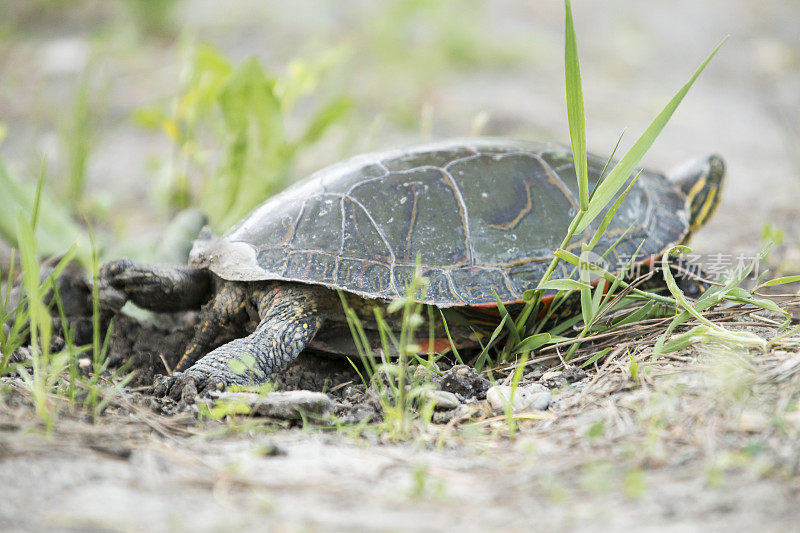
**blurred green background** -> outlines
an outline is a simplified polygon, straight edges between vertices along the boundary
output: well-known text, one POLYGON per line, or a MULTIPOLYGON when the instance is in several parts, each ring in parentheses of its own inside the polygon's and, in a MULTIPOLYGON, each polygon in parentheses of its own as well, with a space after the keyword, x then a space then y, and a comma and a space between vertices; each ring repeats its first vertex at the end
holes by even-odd
MULTIPOLYGON (((45 198, 38 240, 43 254, 59 253, 82 235, 87 224, 95 228, 103 257, 127 254, 146 260, 180 261, 204 214, 215 231, 223 230, 262 199, 316 169, 362 151, 397 147, 423 140, 482 134, 568 142, 563 79, 563 2, 556 0, 531 2, 508 0, 257 1, 169 0, 0 0, 0 159, 0 266, 14 244, 17 211, 30 209, 37 177, 45 175, 45 198)), ((717 152, 729 163, 729 180, 719 214, 693 241, 699 252, 752 253, 764 239, 779 241, 779 261, 784 270, 795 270, 800 261, 798 249, 800 198, 800 1, 678 0, 667 3, 609 0, 603 2, 575 1, 573 6, 582 66, 589 149, 605 156, 625 129, 622 150, 629 145, 717 42, 727 34, 731 37, 707 69, 645 160, 646 165, 666 171, 692 156, 717 152)))

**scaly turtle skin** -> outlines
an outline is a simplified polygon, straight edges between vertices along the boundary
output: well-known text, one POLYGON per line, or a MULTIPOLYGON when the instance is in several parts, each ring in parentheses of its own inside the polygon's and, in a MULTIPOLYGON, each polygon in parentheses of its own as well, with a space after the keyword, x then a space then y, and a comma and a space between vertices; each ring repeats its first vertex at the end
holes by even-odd
MULTIPOLYGON (((524 291, 537 285, 578 208, 578 193, 571 151, 562 145, 503 139, 480 138, 445 141, 394 151, 361 155, 322 170, 264 202, 219 239, 204 232, 194 246, 188 267, 141 265, 125 259, 105 264, 100 275, 107 294, 155 311, 175 311, 204 305, 195 337, 171 377, 162 381, 156 391, 177 397, 227 385, 263 382, 290 362, 307 346, 337 353, 336 340, 345 321, 335 288, 345 292, 351 304, 369 314, 368 307, 404 295, 418 260, 430 286, 421 301, 437 307, 464 309, 496 306, 496 295, 507 304, 520 302, 524 291), (223 328, 238 327, 255 317, 259 323, 252 333, 206 353, 223 328), (247 372, 234 372, 243 364, 229 363, 233 358, 243 362, 247 372)), ((657 256, 706 222, 717 208, 725 168, 720 157, 712 156, 690 163, 671 181, 659 173, 643 171, 593 251, 602 254, 610 249, 607 267, 613 271, 625 264, 638 249, 641 259, 657 256)), ((589 155, 590 188, 596 184, 607 160, 589 155)), ((591 238, 602 216, 569 246, 576 251, 591 238)), ((458 340, 468 340, 468 332, 456 331, 458 340)), ((556 275, 569 276, 566 269, 556 275)))

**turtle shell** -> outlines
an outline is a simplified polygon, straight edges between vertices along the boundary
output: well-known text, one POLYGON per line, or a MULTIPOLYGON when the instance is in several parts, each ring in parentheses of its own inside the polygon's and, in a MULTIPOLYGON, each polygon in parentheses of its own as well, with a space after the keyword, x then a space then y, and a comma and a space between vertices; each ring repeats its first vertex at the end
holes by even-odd
MULTIPOLYGON (((570 149, 562 145, 505 139, 479 138, 431 143, 398 150, 361 155, 323 169, 265 201, 221 237, 197 241, 190 262, 230 281, 285 280, 333 287, 369 298, 391 299, 405 294, 418 260, 429 285, 423 301, 442 307, 495 304, 495 293, 504 303, 521 301, 524 291, 537 286, 579 207, 576 175, 570 149)), ((594 250, 601 255, 610 249, 605 265, 612 271, 627 262, 639 248, 641 258, 655 255, 684 238, 689 228, 685 196, 660 173, 644 171, 632 188, 594 250)), ((595 185, 607 160, 589 155, 590 188, 595 185)), ((570 245, 573 250, 591 238, 602 216, 570 245)), ((565 266, 557 277, 569 276, 565 266)))

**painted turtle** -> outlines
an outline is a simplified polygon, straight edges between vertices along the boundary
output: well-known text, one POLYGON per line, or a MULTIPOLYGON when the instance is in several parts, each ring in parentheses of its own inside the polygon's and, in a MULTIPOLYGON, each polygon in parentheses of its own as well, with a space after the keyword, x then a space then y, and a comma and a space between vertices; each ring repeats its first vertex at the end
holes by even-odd
MULTIPOLYGON (((105 264, 101 272, 103 289, 154 311, 174 311, 203 306, 195 336, 172 376, 157 383, 156 392, 176 397, 233 384, 263 382, 290 363, 306 347, 337 352, 337 339, 349 336, 336 288, 345 292, 352 306, 363 309, 403 295, 413 276, 416 260, 429 283, 423 302, 439 308, 495 307, 495 294, 505 303, 520 302, 524 291, 537 285, 579 204, 571 150, 563 145, 503 139, 478 138, 437 142, 399 150, 361 155, 325 168, 264 202, 218 239, 205 231, 192 250, 189 266, 143 265, 124 259, 105 264), (250 320, 258 325, 248 334, 207 352, 222 329, 244 324, 250 320), (231 359, 249 360, 254 366, 245 376, 232 371, 231 359)), ((718 204, 725 166, 718 156, 695 160, 670 181, 660 173, 643 171, 594 250, 601 254, 616 243, 607 259, 611 269, 620 267, 639 249, 643 257, 655 257, 686 238, 712 215, 718 204)), ((589 155, 590 187, 597 183, 606 159, 589 155)), ((575 248, 590 238, 596 225, 575 239, 575 248)))

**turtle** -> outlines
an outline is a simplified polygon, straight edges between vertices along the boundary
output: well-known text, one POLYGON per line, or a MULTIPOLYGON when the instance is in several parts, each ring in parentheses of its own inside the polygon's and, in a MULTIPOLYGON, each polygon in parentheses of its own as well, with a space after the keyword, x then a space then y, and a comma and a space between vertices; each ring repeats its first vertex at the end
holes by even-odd
MULTIPOLYGON (((171 375, 157 381, 154 393, 178 399, 231 385, 261 383, 278 374, 306 348, 343 354, 342 337, 349 337, 339 293, 367 319, 371 308, 404 296, 417 271, 427 280, 426 290, 417 300, 436 308, 463 311, 496 309, 498 300, 507 305, 522 303, 524 292, 539 283, 580 204, 571 148, 555 143, 484 137, 440 141, 387 151, 359 155, 318 171, 263 202, 219 238, 205 228, 193 245, 188 265, 147 265, 123 258, 102 265, 100 276, 103 298, 116 301, 117 310, 125 300, 152 311, 165 312, 201 308, 194 337, 171 375), (223 329, 234 327, 243 333, 238 338, 216 347, 212 344, 223 329), (249 364, 249 372, 237 371, 233 360, 249 364)), ((719 204, 726 166, 718 155, 693 159, 669 178, 656 171, 642 170, 594 249, 612 271, 621 268, 635 254, 652 259, 685 240, 712 216, 719 204)), ((607 159, 588 154, 589 186, 594 187, 606 167, 607 159)), ((577 250, 590 239, 603 217, 599 217, 570 245, 577 250)), ((470 332, 449 332, 459 342, 468 342, 470 332)), ((563 277, 574 274, 561 267, 563 277)))

